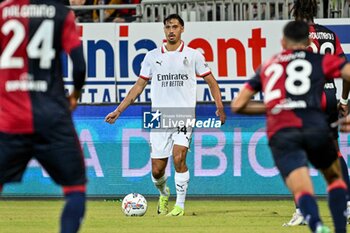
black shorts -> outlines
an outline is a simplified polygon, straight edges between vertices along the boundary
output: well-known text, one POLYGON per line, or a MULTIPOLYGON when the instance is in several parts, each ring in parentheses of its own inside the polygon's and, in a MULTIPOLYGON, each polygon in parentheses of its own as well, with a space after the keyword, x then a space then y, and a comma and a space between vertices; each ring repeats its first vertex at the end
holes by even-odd
MULTIPOLYGON (((324 92, 326 96, 326 107, 325 112, 327 116, 328 125, 330 126, 331 124, 332 123, 337 121, 338 119, 337 99, 336 96, 336 88, 331 88, 333 89, 324 89, 324 92)), ((338 129, 337 127, 333 128, 330 127, 333 137, 333 138, 337 140, 339 136, 338 129)))
POLYGON ((86 179, 84 159, 80 144, 70 117, 66 116, 57 120, 55 124, 45 130, 31 134, 10 134, 0 133, 0 184, 11 182, 20 182, 29 161, 34 158, 39 162, 57 184, 64 186, 81 185, 86 183, 86 179))
POLYGON ((269 141, 269 145, 272 152, 275 164, 279 170, 284 179, 294 170, 298 168, 308 166, 309 161, 316 169, 324 169, 329 167, 337 158, 337 152, 331 135, 328 129, 321 130, 313 129, 309 129, 287 128, 279 131, 273 135, 269 141))

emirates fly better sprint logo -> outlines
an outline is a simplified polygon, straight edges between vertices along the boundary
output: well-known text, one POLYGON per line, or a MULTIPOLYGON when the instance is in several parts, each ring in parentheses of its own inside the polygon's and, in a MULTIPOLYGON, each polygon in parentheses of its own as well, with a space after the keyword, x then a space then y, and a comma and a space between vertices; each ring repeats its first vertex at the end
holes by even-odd
POLYGON ((182 127, 191 128, 220 128, 222 124, 220 120, 214 117, 210 117, 205 119, 195 119, 195 112, 193 108, 181 109, 177 108, 175 109, 165 108, 167 109, 158 109, 151 111, 143 111, 143 129, 156 129, 179 128, 184 128, 182 127))

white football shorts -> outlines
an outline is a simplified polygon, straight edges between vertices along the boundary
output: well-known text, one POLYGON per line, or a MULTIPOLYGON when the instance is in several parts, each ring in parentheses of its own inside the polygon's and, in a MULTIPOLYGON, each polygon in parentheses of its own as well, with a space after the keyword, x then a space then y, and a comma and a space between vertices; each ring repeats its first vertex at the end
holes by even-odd
POLYGON ((151 130, 150 135, 151 157, 152 158, 158 159, 167 158, 171 156, 172 154, 173 145, 177 145, 184 146, 188 148, 189 148, 191 140, 192 130, 192 128, 187 128, 187 132, 180 131, 176 128, 173 128, 169 129, 163 129, 162 131, 156 130, 151 130))

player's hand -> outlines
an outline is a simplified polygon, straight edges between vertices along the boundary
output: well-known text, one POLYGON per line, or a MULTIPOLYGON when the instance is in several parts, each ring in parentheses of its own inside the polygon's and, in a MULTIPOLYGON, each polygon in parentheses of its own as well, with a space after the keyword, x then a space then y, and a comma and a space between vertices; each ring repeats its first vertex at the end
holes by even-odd
POLYGON ((338 105, 339 117, 340 118, 347 116, 349 113, 349 108, 347 104, 346 105, 344 104, 339 103, 338 105))
POLYGON ((340 119, 338 121, 340 125, 340 131, 343 132, 350 132, 350 115, 347 115, 347 116, 340 119))
POLYGON ((220 118, 221 124, 224 124, 226 120, 226 115, 224 111, 224 108, 218 108, 216 111, 216 116, 218 116, 220 118))
POLYGON ((120 111, 116 109, 116 110, 108 114, 105 118, 105 122, 106 122, 110 124, 112 124, 117 120, 121 113, 120 111))
POLYGON ((70 107, 69 105, 69 107, 70 111, 74 111, 76 108, 78 104, 78 100, 80 97, 80 92, 75 90, 67 97, 68 99, 70 107))

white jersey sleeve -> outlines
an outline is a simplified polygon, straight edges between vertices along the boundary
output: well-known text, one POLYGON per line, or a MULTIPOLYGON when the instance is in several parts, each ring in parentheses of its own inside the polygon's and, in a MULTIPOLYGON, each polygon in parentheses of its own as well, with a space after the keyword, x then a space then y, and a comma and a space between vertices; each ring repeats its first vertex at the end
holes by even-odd
POLYGON ((139 77, 145 79, 151 79, 152 77, 152 72, 151 61, 151 57, 150 53, 147 53, 145 56, 143 61, 141 65, 141 68, 139 77))
POLYGON ((211 71, 208 65, 205 61, 204 57, 200 52, 196 50, 195 55, 195 71, 198 76, 203 77, 204 77, 211 73, 211 71))

